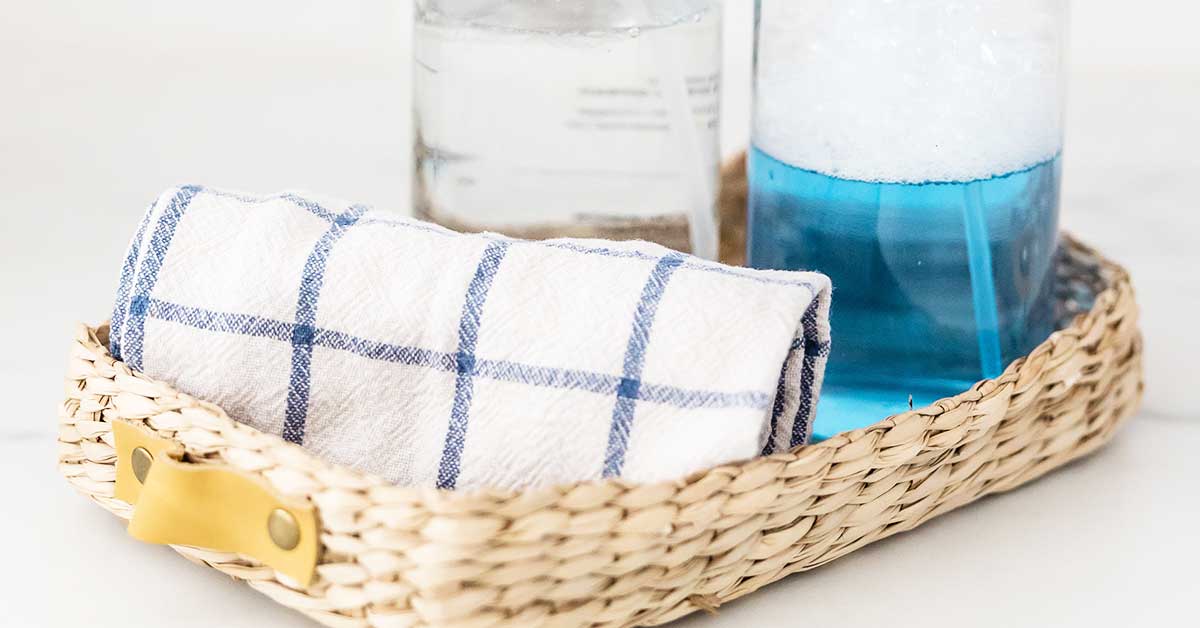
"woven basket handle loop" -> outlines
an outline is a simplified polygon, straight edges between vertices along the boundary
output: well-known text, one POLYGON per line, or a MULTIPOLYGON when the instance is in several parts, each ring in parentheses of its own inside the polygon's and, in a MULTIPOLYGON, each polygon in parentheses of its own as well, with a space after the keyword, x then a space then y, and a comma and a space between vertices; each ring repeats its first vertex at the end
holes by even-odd
POLYGON ((115 497, 135 507, 127 529, 132 537, 149 543, 191 546, 221 552, 236 553, 268 566, 303 586, 308 586, 313 578, 319 547, 316 514, 312 504, 279 496, 261 479, 226 465, 190 460, 177 442, 159 436, 148 429, 126 421, 117 421, 112 424, 118 458, 115 497))

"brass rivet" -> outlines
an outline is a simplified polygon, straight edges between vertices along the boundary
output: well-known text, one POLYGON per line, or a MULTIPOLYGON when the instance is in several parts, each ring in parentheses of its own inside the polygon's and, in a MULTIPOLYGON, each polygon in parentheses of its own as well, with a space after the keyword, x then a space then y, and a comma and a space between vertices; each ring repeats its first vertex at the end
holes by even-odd
POLYGON ((153 456, 145 447, 136 447, 131 453, 131 464, 134 476, 139 483, 144 483, 153 462, 153 456))
POLYGON ((269 535, 274 544, 284 550, 294 549, 300 542, 300 530, 296 518, 287 510, 280 508, 276 508, 270 514, 267 525, 269 535))

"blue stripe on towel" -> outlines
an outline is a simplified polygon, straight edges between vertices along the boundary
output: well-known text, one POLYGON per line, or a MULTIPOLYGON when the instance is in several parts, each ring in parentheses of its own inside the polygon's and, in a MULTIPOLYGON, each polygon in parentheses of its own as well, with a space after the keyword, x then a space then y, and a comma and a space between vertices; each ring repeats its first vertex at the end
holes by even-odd
POLYGON ((291 335, 292 350, 291 368, 282 436, 287 441, 300 444, 304 439, 311 379, 311 360, 316 332, 315 325, 318 305, 328 259, 333 247, 365 211, 365 207, 355 205, 336 217, 314 247, 306 261, 301 280, 296 310, 296 320, 291 335))
POLYGON ((368 359, 411 366, 427 367, 446 372, 453 372, 456 367, 456 362, 452 354, 412 347, 385 343, 366 339, 341 332, 317 328, 314 335, 314 345, 347 352, 368 359))
POLYGON ((830 342, 821 342, 817 326, 817 314, 819 302, 815 298, 802 317, 802 326, 804 338, 804 356, 802 363, 800 381, 800 401, 793 423, 789 447, 795 447, 804 443, 810 431, 810 425, 814 411, 812 399, 815 380, 815 367, 817 359, 827 357, 830 350, 830 342))
POLYGON ((203 330, 267 338, 290 342, 295 324, 251 315, 219 312, 184 306, 156 299, 150 299, 147 313, 149 317, 181 324, 203 330))
POLYGON ((201 188, 189 185, 181 187, 170 201, 155 225, 145 260, 140 267, 129 308, 129 325, 122 340, 126 363, 135 370, 142 370, 144 331, 145 320, 150 298, 158 278, 158 274, 171 243, 177 226, 184 216, 191 202, 201 188))
POLYGON ((553 388, 578 390, 607 395, 613 395, 620 380, 618 376, 587 371, 530 365, 506 361, 488 360, 477 360, 476 364, 475 375, 482 378, 553 388))
MULTIPOLYGON (((296 324, 252 315, 216 311, 182 305, 152 298, 149 302, 147 317, 208 331, 243 335, 291 342, 296 324)), ((579 390, 608 396, 615 394, 622 378, 618 376, 588 371, 533 365, 507 361, 476 359, 474 376, 478 378, 519 383, 540 387, 579 390)), ((371 340, 314 326, 313 345, 351 353, 367 359, 399 364, 431 368, 443 372, 454 372, 457 368, 457 360, 454 354, 371 340)), ((639 388, 639 401, 681 408, 736 408, 765 409, 771 400, 765 393, 758 391, 725 392, 689 389, 643 382, 639 388)))
POLYGON ((110 335, 109 348, 114 358, 121 360, 121 335, 123 331, 123 324, 128 311, 127 299, 132 288, 137 261, 154 205, 153 202, 145 213, 136 231, 123 265, 114 309, 110 323, 110 335))
POLYGON ((738 408, 765 409, 771 400, 767 393, 756 391, 723 392, 687 389, 671 386, 656 385, 642 381, 638 388, 637 399, 642 402, 655 403, 684 409, 693 408, 738 408))
POLYGON ((466 293, 459 328, 458 348, 455 356, 457 376, 455 387, 455 394, 437 477, 437 488, 455 489, 460 471, 473 391, 473 379, 476 370, 475 351, 481 326, 483 308, 494 277, 507 251, 509 243, 505 241, 494 241, 485 248, 466 293))
POLYGON ((658 305, 673 274, 684 262, 683 256, 673 252, 659 259, 646 281, 634 317, 633 326, 627 345, 624 361, 622 378, 618 386, 604 465, 603 477, 611 477, 621 475, 633 421, 636 403, 642 388, 641 377, 650 335, 658 305))
POLYGON ((761 453, 764 456, 774 453, 776 448, 776 434, 778 430, 778 423, 786 403, 786 382, 790 363, 795 353, 804 347, 804 339, 799 337, 793 339, 782 366, 772 407, 767 441, 761 453))

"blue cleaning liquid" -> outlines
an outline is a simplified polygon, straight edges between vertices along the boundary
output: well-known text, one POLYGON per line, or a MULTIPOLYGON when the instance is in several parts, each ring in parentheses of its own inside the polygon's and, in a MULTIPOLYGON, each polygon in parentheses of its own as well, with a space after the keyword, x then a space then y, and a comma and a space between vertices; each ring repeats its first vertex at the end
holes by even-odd
POLYGON ((888 415, 924 405, 965 390, 979 380, 997 376, 1014 359, 1029 352, 1054 330, 1053 260, 1057 241, 1060 165, 1057 157, 1022 170, 966 182, 890 183, 844 179, 791 166, 753 147, 749 159, 750 192, 748 250, 751 267, 814 270, 830 275, 834 286, 832 315, 833 345, 814 429, 817 439, 873 423, 888 415))

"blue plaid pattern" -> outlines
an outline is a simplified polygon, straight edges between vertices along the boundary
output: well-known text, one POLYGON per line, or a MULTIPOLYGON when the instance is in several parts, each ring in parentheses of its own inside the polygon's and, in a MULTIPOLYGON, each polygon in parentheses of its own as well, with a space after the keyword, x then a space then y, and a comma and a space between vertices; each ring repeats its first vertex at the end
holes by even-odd
POLYGON ((623 374, 617 389, 617 397, 614 407, 605 462, 604 477, 619 476, 623 467, 634 414, 635 405, 640 393, 642 372, 651 330, 658 305, 674 272, 683 262, 682 255, 670 254, 659 259, 646 282, 635 314, 633 327, 625 354, 623 374))
POLYGON ((460 471, 472 394, 476 360, 475 351, 480 331, 483 308, 489 289, 508 247, 507 242, 492 242, 486 248, 468 288, 459 325, 459 343, 455 358, 456 380, 454 401, 437 480, 438 488, 455 489, 460 471))
POLYGON ((374 225, 450 237, 465 237, 437 226, 379 215, 358 204, 339 212, 293 193, 256 197, 186 185, 159 200, 139 223, 122 269, 111 325, 110 347, 114 355, 136 369, 144 369, 146 320, 159 320, 209 332, 267 339, 290 346, 291 358, 281 436, 292 442, 305 444, 314 379, 312 366, 315 347, 343 352, 374 361, 416 367, 454 375, 453 401, 446 421, 435 481, 438 488, 457 489, 472 425, 472 407, 477 380, 512 383, 547 389, 579 391, 613 399, 606 450, 597 477, 622 476, 639 402, 683 410, 704 409, 740 409, 769 413, 769 434, 761 454, 804 443, 808 437, 820 372, 829 351, 827 321, 827 289, 804 274, 767 273, 727 267, 679 254, 564 240, 526 242, 492 234, 472 236, 487 241, 470 282, 464 289, 456 350, 447 351, 382 342, 318 324, 318 312, 329 263, 348 231, 374 225), (489 293, 510 249, 515 246, 554 249, 585 255, 652 262, 633 312, 620 375, 477 356, 478 341, 488 328, 485 314, 489 293), (643 375, 658 308, 679 270, 698 271, 777 288, 802 288, 809 303, 784 361, 774 390, 720 391, 644 380, 643 375), (254 206, 283 200, 324 222, 326 227, 309 252, 295 290, 295 314, 293 320, 179 303, 155 295, 158 280, 176 233, 198 195, 254 206), (786 422, 791 434, 776 435, 786 422))
POLYGON ((827 360, 831 347, 830 341, 821 337, 818 320, 819 313, 818 308, 820 302, 814 301, 807 309, 802 321, 804 351, 802 361, 802 368, 800 380, 800 401, 794 417, 790 442, 792 446, 806 442, 811 432, 811 422, 815 415, 815 396, 818 388, 815 382, 821 365, 827 360))
MULTIPOLYGON (((830 354, 831 342, 821 336, 819 320, 821 303, 814 300, 806 310, 802 320, 802 336, 793 339, 789 352, 789 359, 784 361, 773 403, 770 421, 770 433, 775 434, 788 399, 785 383, 789 381, 788 372, 792 365, 794 356, 800 355, 801 367, 799 401, 795 410, 788 444, 789 448, 806 442, 811 432, 811 422, 815 414, 815 395, 818 388, 815 381, 818 373, 830 354)), ((763 456, 782 451, 775 439, 769 439, 762 451, 763 456)))
POLYGON ((334 246, 367 208, 360 206, 355 206, 336 216, 331 215, 317 204, 302 204, 306 209, 330 221, 328 229, 315 246, 304 267, 296 308, 296 323, 291 335, 292 351, 292 366, 283 433, 284 439, 296 443, 303 443, 310 385, 310 373, 318 303, 324 278, 327 260, 334 246))
POLYGON ((192 200, 199 191, 198 186, 183 186, 169 202, 153 233, 146 256, 134 281, 133 295, 128 305, 128 330, 121 330, 128 335, 123 337, 122 342, 127 353, 124 359, 134 369, 141 369, 145 319, 150 297, 158 278, 158 274, 171 243, 177 226, 187 211, 192 200))
MULTIPOLYGON (((294 323, 243 314, 214 311, 151 298, 145 313, 146 318, 167 321, 206 331, 243 335, 292 343, 298 326, 294 323)), ((624 378, 598 372, 533 365, 501 360, 480 359, 473 361, 473 378, 526 384, 538 387, 585 391, 605 396, 616 396, 624 378)), ((441 372, 456 373, 460 367, 459 355, 371 340, 329 329, 315 327, 311 329, 312 338, 311 345, 351 353, 370 360, 430 368, 441 372)), ((759 391, 725 392, 700 390, 668 385, 645 384, 638 386, 638 399, 682 409, 697 408, 741 408, 764 409, 771 403, 771 396, 759 391)), ((115 340, 114 332, 110 336, 110 352, 115 340)))

